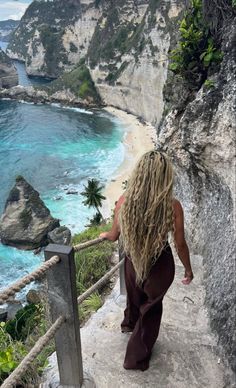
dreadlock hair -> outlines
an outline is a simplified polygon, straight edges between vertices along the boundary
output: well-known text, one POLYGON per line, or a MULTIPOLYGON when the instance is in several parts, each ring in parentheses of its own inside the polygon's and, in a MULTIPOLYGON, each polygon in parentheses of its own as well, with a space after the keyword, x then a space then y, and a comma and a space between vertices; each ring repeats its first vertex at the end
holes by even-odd
POLYGON ((173 172, 172 165, 167 156, 160 152, 156 151, 149 151, 143 155, 137 164, 128 183, 128 187, 125 193, 125 200, 121 207, 119 214, 119 222, 124 250, 131 259, 135 270, 137 283, 142 283, 146 278, 152 266, 160 255, 167 241, 168 232, 173 231, 173 215, 172 202, 173 172))

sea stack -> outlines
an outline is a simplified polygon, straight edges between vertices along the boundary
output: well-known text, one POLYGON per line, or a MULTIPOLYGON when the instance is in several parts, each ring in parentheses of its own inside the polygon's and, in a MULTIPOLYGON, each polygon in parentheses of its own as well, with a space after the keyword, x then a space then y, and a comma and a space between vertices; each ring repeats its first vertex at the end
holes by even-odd
POLYGON ((0 221, 0 236, 2 244, 13 246, 22 249, 31 250, 46 245, 48 242, 48 233, 60 226, 59 220, 52 217, 49 210, 40 198, 39 193, 21 176, 17 176, 15 185, 11 190, 5 205, 5 209, 0 221))

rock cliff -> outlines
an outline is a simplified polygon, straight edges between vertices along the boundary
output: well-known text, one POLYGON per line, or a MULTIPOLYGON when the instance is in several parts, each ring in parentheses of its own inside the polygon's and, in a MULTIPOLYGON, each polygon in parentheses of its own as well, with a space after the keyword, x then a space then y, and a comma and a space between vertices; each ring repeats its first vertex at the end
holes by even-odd
POLYGON ((64 244, 70 243, 71 235, 67 227, 60 227, 59 220, 52 217, 48 209, 40 198, 38 192, 22 177, 20 176, 16 178, 16 183, 10 192, 6 203, 4 212, 0 220, 0 237, 3 244, 14 246, 23 249, 34 249, 46 245, 49 241, 64 244))
POLYGON ((126 1, 122 0, 70 1, 68 6, 61 0, 54 0, 53 2, 35 1, 28 8, 13 36, 8 47, 8 54, 13 58, 25 61, 28 74, 57 78, 64 71, 70 71, 83 57, 104 103, 130 112, 141 117, 154 124, 158 124, 162 116, 163 104, 162 94, 167 74, 168 62, 168 52, 170 47, 176 39, 177 21, 187 1, 179 0, 134 0, 126 1))
POLYGON ((66 3, 62 0, 56 0, 52 2, 40 1, 33 1, 26 11, 18 27, 14 32, 7 51, 11 58, 25 61, 27 74, 56 78, 66 70, 72 69, 73 65, 77 64, 81 57, 85 55, 99 16, 99 10, 93 4, 93 2, 86 1, 68 0, 66 3))
POLYGON ((9 41, 10 37, 12 33, 17 27, 19 23, 19 21, 8 19, 10 20, 4 20, 0 21, 0 41, 5 41, 5 42, 9 41))
POLYGON ((192 252, 202 255, 204 259, 203 263, 205 274, 206 302, 209 312, 212 328, 219 334, 219 342, 224 349, 233 369, 235 370, 235 360, 236 338, 234 306, 236 302, 235 297, 235 255, 236 251, 235 228, 235 196, 236 184, 235 161, 236 107, 235 95, 236 91, 236 26, 235 19, 228 20, 223 28, 221 50, 224 54, 220 69, 216 72, 209 75, 208 82, 191 96, 191 102, 177 106, 164 119, 158 130, 159 146, 171 155, 176 169, 176 192, 185 207, 186 231, 192 252))
POLYGON ((16 70, 8 56, 0 49, 0 89, 3 88, 10 88, 18 84, 18 76, 16 70))

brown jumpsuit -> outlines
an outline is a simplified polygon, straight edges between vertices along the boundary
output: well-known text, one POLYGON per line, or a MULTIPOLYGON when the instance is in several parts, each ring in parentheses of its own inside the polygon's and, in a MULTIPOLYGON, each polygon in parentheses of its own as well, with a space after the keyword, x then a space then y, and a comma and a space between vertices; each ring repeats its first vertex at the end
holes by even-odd
POLYGON ((129 339, 126 352, 124 364, 124 369, 139 369, 143 371, 148 369, 152 349, 158 336, 162 314, 162 301, 165 294, 173 281, 175 272, 175 267, 171 247, 167 244, 155 264, 153 265, 147 278, 140 286, 136 284, 134 268, 131 261, 127 256, 125 259, 125 277, 127 292, 127 306, 124 313, 124 319, 121 325, 121 331, 134 331, 129 339))

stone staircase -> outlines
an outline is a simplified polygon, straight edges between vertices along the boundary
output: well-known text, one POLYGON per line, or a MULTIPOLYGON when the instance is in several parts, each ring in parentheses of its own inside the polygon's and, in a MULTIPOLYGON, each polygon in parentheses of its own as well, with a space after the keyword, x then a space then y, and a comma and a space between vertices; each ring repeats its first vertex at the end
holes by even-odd
MULTIPOLYGON (((233 384, 229 382, 230 374, 223 362, 216 353, 217 349, 217 342, 210 330, 207 313, 204 307, 204 291, 202 275, 203 271, 201 256, 193 256, 192 260, 195 278, 191 285, 185 287, 181 282, 183 275, 183 268, 180 262, 176 259, 176 275, 175 280, 164 299, 163 316, 159 337, 154 347, 149 369, 145 372, 137 371, 128 371, 123 368, 123 360, 127 342, 130 334, 121 334, 120 329, 120 323, 122 319, 125 305, 125 297, 119 295, 119 284, 117 284, 101 309, 98 310, 81 330, 83 359, 85 376, 91 376, 95 384, 85 379, 85 387, 110 388, 221 388, 233 388, 233 384)), ((58 387, 59 380, 55 353, 50 359, 50 366, 45 376, 47 380, 42 386, 53 388, 58 387)))

